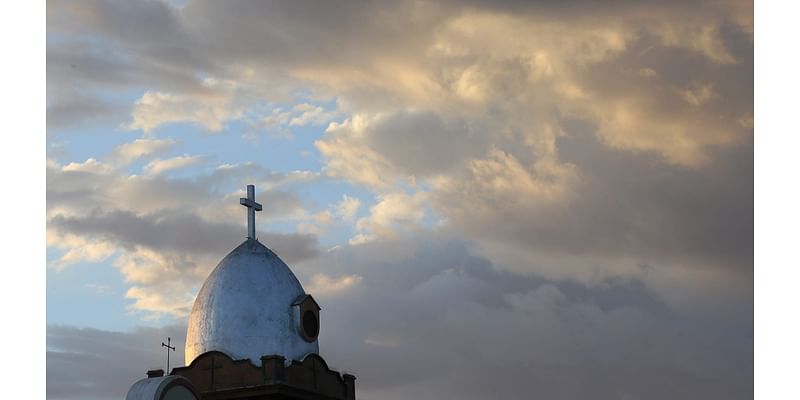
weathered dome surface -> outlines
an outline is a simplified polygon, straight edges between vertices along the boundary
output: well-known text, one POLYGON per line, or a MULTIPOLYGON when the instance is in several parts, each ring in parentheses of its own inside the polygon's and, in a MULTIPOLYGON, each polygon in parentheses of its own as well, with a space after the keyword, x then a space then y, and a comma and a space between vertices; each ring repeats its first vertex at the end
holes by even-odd
POLYGON ((310 353, 318 353, 318 341, 308 342, 302 337, 291 304, 305 293, 301 285, 289 268, 277 255, 255 239, 248 239, 223 258, 206 280, 196 298, 189 318, 185 350, 185 361, 188 366, 197 356, 212 350, 220 351, 235 359, 249 358, 254 365, 261 365, 261 355, 279 354, 290 360, 300 360, 310 353))

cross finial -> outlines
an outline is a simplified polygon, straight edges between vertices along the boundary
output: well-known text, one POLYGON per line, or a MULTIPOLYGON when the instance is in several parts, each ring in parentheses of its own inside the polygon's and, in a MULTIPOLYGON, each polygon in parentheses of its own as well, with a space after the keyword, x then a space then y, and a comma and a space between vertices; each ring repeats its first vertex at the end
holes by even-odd
POLYGON ((256 202, 255 201, 255 189, 254 185, 247 185, 247 198, 240 198, 240 204, 247 207, 248 223, 248 239, 256 239, 255 230, 255 211, 262 211, 262 205, 256 202))
POLYGON ((168 337, 168 340, 166 344, 162 342, 162 347, 166 347, 167 349, 167 374, 169 374, 169 350, 175 351, 175 346, 171 346, 171 337, 168 337))

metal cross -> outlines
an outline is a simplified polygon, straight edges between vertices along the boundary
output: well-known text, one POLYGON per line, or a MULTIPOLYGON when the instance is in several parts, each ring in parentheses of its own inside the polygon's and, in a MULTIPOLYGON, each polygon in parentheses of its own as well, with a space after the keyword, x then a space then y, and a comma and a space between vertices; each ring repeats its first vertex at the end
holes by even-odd
POLYGON ((247 207, 248 217, 248 239, 256 239, 255 230, 255 211, 262 211, 262 205, 256 202, 255 201, 255 192, 254 185, 247 185, 247 198, 240 198, 240 204, 247 207))
POLYGON ((221 365, 217 366, 215 366, 215 358, 212 354, 211 359, 211 364, 210 368, 206 368, 203 370, 209 370, 210 372, 210 388, 212 391, 215 387, 214 378, 214 370, 217 369, 221 369, 222 367, 221 365))
POLYGON ((169 366, 170 364, 169 359, 170 355, 169 352, 170 348, 173 352, 175 351, 175 347, 170 345, 171 341, 171 337, 168 337, 168 341, 166 344, 162 342, 162 347, 167 347, 167 368, 166 372, 168 376, 169 374, 169 366))

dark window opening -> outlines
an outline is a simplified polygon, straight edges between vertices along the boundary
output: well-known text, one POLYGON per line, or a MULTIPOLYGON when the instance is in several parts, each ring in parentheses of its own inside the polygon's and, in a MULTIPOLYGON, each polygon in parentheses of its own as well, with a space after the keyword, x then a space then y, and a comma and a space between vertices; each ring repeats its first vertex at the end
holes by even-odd
POLYGON ((319 329, 319 325, 318 320, 314 312, 308 309, 303 315, 303 321, 302 326, 304 333, 306 337, 312 340, 317 336, 319 329))

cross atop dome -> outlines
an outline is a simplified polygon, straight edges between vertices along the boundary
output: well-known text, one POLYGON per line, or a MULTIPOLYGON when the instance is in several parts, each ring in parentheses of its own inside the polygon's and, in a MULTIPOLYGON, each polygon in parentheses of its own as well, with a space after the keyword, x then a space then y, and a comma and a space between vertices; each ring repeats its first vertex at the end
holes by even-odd
POLYGON ((255 189, 254 185, 247 185, 247 191, 246 189, 247 197, 245 198, 240 198, 240 204, 247 207, 248 223, 248 239, 256 239, 255 230, 255 211, 262 211, 262 204, 255 202, 255 189))
MULTIPOLYGON (((211 272, 198 293, 189 316, 184 355, 187 366, 205 353, 216 351, 223 353, 234 360, 249 359, 251 364, 259 366, 264 355, 278 355, 288 360, 301 361, 309 354, 318 354, 319 314, 320 308, 310 295, 305 292, 301 284, 289 267, 280 257, 256 239, 255 222, 255 213, 262 210, 262 205, 256 202, 254 185, 247 185, 246 196, 240 199, 240 204, 247 208, 248 226, 248 238, 224 257, 211 272)), ((203 364, 199 369, 206 372, 203 379, 209 378, 207 367, 216 367, 203 364)))
MULTIPOLYGON (((256 202, 254 185, 247 185, 246 196, 239 203, 247 208, 248 238, 224 257, 216 266, 200 288, 188 319, 184 352, 185 367, 169 368, 165 377, 163 370, 148 371, 148 377, 137 381, 128 392, 126 400, 199 399, 212 398, 220 400, 257 399, 355 400, 355 376, 331 370, 319 354, 320 306, 304 289, 289 267, 278 255, 255 239, 255 213, 262 210, 262 205, 256 202)), ((174 350, 169 338, 164 347, 174 350)))

